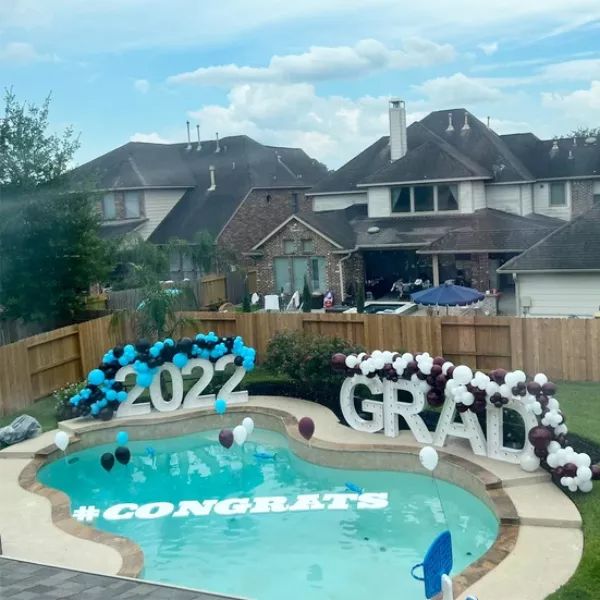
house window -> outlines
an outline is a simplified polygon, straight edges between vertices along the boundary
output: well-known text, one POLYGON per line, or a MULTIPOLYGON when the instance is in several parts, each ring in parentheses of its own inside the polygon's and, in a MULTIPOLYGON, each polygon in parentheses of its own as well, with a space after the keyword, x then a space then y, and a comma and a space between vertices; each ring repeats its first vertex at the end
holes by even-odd
POLYGON ((564 182, 550 183, 550 200, 549 204, 552 207, 566 206, 566 188, 564 182))
POLYGON ((108 193, 103 196, 102 201, 102 212, 104 220, 112 220, 116 218, 116 212, 115 197, 113 193, 108 193))
POLYGON ((139 218, 141 214, 140 203, 140 196, 139 192, 136 191, 132 192, 126 192, 124 197, 125 205, 125 218, 139 218))
POLYGON ((597 193, 593 195, 593 200, 594 204, 600 204, 600 193, 597 193))
POLYGON ((296 241, 294 240, 284 240, 283 243, 284 250, 284 254, 288 255, 292 255, 296 253, 296 241))
POLYGON ((326 286, 325 268, 326 264, 324 257, 278 257, 274 259, 273 265, 275 280, 275 290, 277 293, 292 294, 297 291, 301 293, 306 279, 312 291, 324 291, 326 286))
POLYGON ((297 213, 299 209, 299 199, 298 192, 292 192, 292 212, 297 213))
POLYGON ((305 254, 313 254, 315 250, 314 240, 306 239, 308 240, 302 240, 302 253, 305 254))
POLYGON ((439 211, 458 210, 458 185, 439 185, 437 188, 437 210, 439 211))
POLYGON ((411 212, 411 187, 402 187, 400 188, 392 188, 392 212, 397 213, 404 213, 411 212))
POLYGON ((434 211, 434 186, 414 186, 414 212, 430 212, 434 211))

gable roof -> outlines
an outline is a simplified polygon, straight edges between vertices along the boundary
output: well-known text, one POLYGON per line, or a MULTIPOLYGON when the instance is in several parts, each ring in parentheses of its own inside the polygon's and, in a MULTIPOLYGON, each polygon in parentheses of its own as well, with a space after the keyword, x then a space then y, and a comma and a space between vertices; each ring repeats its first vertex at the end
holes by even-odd
POLYGON ((424 248, 418 253, 431 254, 485 252, 522 252, 560 226, 564 221, 548 217, 539 220, 537 215, 522 216, 494 209, 486 208, 475 211, 465 224, 453 229, 424 248))
POLYGON ((541 140, 531 133, 521 133, 500 136, 513 153, 525 163, 537 179, 548 179, 555 178, 600 176, 600 140, 587 143, 585 138, 580 137, 551 140, 541 140), (556 149, 552 149, 556 141, 556 149))
POLYGON ((409 152, 405 156, 391 163, 360 182, 358 187, 370 184, 377 184, 443 180, 485 178, 491 178, 491 173, 465 155, 434 133, 429 130, 420 123, 414 123, 407 130, 409 152))
POLYGON ((539 241, 520 255, 506 262, 498 271, 502 272, 551 271, 593 271, 600 270, 600 204, 587 212, 557 229, 539 241))
POLYGON ((328 193, 345 192, 357 191, 356 184, 363 180, 367 176, 388 165, 390 161, 389 136, 383 136, 341 167, 322 180, 310 190, 309 195, 328 193))

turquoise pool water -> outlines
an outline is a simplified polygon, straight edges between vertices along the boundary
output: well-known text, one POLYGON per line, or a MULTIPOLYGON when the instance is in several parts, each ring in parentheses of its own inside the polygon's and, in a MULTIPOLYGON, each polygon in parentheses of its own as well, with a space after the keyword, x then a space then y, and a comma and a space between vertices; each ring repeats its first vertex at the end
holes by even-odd
POLYGON ((242 448, 223 449, 218 442, 218 430, 176 438, 129 443, 132 459, 126 467, 116 462, 111 472, 102 470, 100 456, 117 445, 94 447, 68 456, 41 469, 38 476, 41 482, 69 494, 73 511, 92 506, 79 518, 87 517, 96 528, 128 537, 140 545, 145 555, 144 579, 163 582, 259 600, 334 600, 363 600, 375 592, 378 599, 418 600, 424 598, 423 583, 411 579, 410 568, 420 561, 434 537, 449 525, 453 537, 455 574, 486 552, 497 536, 498 522, 486 505, 462 488, 438 481, 443 510, 433 480, 426 476, 398 472, 341 470, 312 465, 290 453, 285 436, 256 429, 242 448), (348 496, 347 481, 364 489, 364 496, 348 496), (274 459, 257 458, 256 452, 276 453, 274 459), (155 450, 156 457, 147 456, 148 446, 155 450))

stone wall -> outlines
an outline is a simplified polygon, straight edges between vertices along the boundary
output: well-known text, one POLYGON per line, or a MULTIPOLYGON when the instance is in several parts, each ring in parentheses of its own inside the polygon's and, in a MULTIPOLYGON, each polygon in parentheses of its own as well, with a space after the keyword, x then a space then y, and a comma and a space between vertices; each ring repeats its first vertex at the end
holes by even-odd
POLYGON ((311 211, 311 201, 306 198, 305 190, 296 188, 288 188, 286 189, 260 189, 252 190, 246 197, 230 220, 219 235, 217 240, 219 244, 234 249, 245 264, 251 264, 250 260, 242 255, 268 235, 295 212, 300 215, 311 211), (297 194, 297 206, 293 195, 297 194))
POLYGON ((575 180, 571 182, 571 194, 572 218, 582 214, 592 208, 593 204, 593 180, 575 180))
POLYGON ((479 291, 484 292, 489 289, 490 281, 490 263, 488 253, 471 254, 472 266, 471 285, 479 291))

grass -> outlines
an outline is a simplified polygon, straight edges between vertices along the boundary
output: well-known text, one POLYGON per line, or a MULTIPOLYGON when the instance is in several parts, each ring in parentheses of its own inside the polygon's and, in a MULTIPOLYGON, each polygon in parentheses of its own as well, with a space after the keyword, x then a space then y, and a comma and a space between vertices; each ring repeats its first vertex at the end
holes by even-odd
MULTIPOLYGON (((576 572, 566 585, 548 597, 547 600, 597 600, 600 596, 600 482, 596 482, 594 489, 590 494, 567 494, 576 505, 582 515, 585 545, 582 560, 576 572)), ((600 420, 596 417, 600 401, 600 385, 596 383, 561 382, 558 387, 558 396, 570 432, 587 439, 600 446, 600 420)), ((34 404, 25 411, 38 420, 45 431, 56 428, 56 419, 54 414, 55 402, 50 395, 34 404)), ((287 382, 286 376, 276 375, 260 367, 247 374, 243 382, 244 386, 268 381, 273 382, 287 382)), ((20 412, 0 418, 0 427, 9 424, 20 412)), ((217 390, 225 378, 216 376, 213 382, 217 390)), ((184 384, 185 391, 190 388, 194 380, 186 377, 184 384)), ((556 548, 556 552, 570 552, 569 548, 556 548)))

